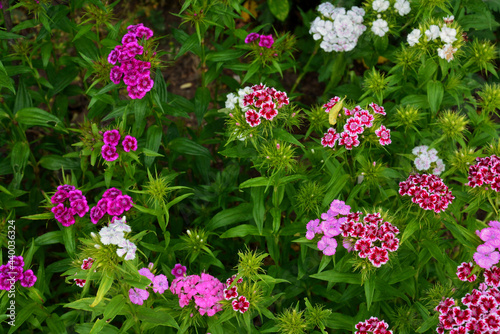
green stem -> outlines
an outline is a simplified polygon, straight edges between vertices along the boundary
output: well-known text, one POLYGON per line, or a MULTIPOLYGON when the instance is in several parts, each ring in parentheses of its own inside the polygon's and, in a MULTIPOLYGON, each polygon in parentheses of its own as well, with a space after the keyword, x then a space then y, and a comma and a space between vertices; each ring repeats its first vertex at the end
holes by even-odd
POLYGON ((341 53, 337 53, 334 57, 334 61, 332 63, 330 79, 325 89, 323 94, 323 98, 326 99, 328 92, 336 86, 341 80, 345 70, 346 65, 345 61, 345 57, 343 52, 339 52, 341 53))
POLYGON ((314 49, 304 67, 303 70, 297 78, 293 86, 290 91, 290 94, 294 92, 297 86, 300 82, 304 76, 307 72, 309 68, 309 66, 313 58, 316 54, 318 50, 320 44, 316 43, 315 49, 314 49))

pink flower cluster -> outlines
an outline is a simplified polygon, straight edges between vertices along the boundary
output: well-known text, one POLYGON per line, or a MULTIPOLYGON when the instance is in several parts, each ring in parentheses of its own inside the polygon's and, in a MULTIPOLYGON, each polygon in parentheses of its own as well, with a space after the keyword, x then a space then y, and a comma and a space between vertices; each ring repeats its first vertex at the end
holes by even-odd
MULTIPOLYGON (((333 148, 338 140, 338 145, 344 145, 347 150, 351 150, 360 145, 359 137, 363 134, 366 128, 370 128, 374 125, 375 115, 366 110, 362 109, 360 106, 356 106, 352 111, 346 108, 343 109, 345 116, 352 116, 346 119, 343 132, 339 133, 338 134, 334 128, 329 128, 321 140, 321 144, 325 147, 329 147, 333 148)), ((390 130, 383 125, 381 125, 379 129, 375 130, 375 133, 378 138, 381 145, 387 145, 391 143, 390 134, 390 130)), ((334 106, 340 101, 340 98, 336 96, 327 103, 322 106, 328 114, 334 106)), ((385 116, 384 108, 371 102, 370 106, 374 112, 385 116)), ((340 111, 338 116, 342 116, 340 111)))
POLYGON ((476 263, 481 267, 485 269, 489 269, 500 261, 500 253, 496 250, 500 248, 500 222, 496 221, 489 221, 489 227, 485 228, 480 231, 476 231, 476 233, 484 243, 484 244, 478 246, 476 252, 473 257, 476 263))
POLYGON ((77 214, 82 218, 89 210, 86 198, 82 193, 82 192, 71 185, 59 185, 56 192, 51 198, 51 202, 56 205, 51 210, 54 214, 55 219, 60 222, 64 226, 69 226, 75 223, 75 218, 73 217, 77 214), (69 203, 69 207, 65 206, 67 200, 69 203))
POLYGON ((108 56, 108 62, 114 65, 119 61, 122 66, 115 66, 111 69, 110 76, 111 81, 115 84, 119 84, 122 79, 127 86, 127 90, 130 98, 135 99, 142 99, 148 91, 152 89, 154 82, 151 78, 150 73, 151 63, 135 59, 135 55, 141 55, 145 52, 143 46, 138 43, 143 37, 147 40, 153 36, 153 31, 141 23, 137 25, 132 25, 127 27, 128 33, 123 36, 122 40, 122 44, 115 47, 108 56))
MULTIPOLYGON (((87 270, 91 268, 93 263, 94 263, 94 259, 90 257, 88 258, 83 260, 82 262, 81 269, 83 270, 87 270)), ((85 286, 86 282, 86 280, 84 279, 74 279, 76 285, 83 288, 85 286)))
POLYGON ((466 185, 474 188, 479 187, 484 185, 488 190, 488 186, 497 192, 500 192, 500 158, 495 155, 488 157, 480 158, 476 158, 477 163, 469 167, 468 183, 466 185))
POLYGON ((97 224, 100 219, 103 218, 106 213, 111 216, 120 216, 124 212, 129 211, 132 207, 133 201, 131 197, 127 195, 122 195, 121 190, 114 188, 110 188, 104 192, 101 199, 98 202, 96 206, 91 209, 90 213, 90 217, 93 224, 97 224))
MULTIPOLYGON (((101 154, 103 158, 107 161, 111 162, 116 160, 119 156, 117 151, 117 147, 121 137, 117 129, 106 131, 103 135, 103 140, 104 144, 101 149, 101 154)), ((122 142, 123 149, 125 152, 136 151, 137 149, 137 139, 129 135, 126 135, 122 142)))
POLYGON ((442 334, 446 331, 450 334, 492 334, 500 332, 500 292, 499 288, 500 282, 500 268, 494 267, 484 273, 485 279, 485 283, 481 283, 478 289, 473 289, 472 293, 468 293, 461 299, 464 309, 457 305, 456 301, 452 298, 444 298, 435 309, 439 314, 439 324, 437 328, 437 333, 442 334))
MULTIPOLYGON (((237 290, 237 285, 233 285, 234 280, 236 279, 237 275, 233 275, 232 277, 226 280, 226 287, 223 292, 224 292, 224 300, 232 300, 232 306, 234 311, 239 311, 240 313, 244 313, 249 309, 250 304, 245 296, 239 296, 237 290)), ((236 283, 242 283, 243 279, 239 278, 236 283)))
POLYGON ((418 204, 423 210, 433 210, 437 213, 444 211, 453 200, 455 198, 439 176, 430 174, 415 174, 409 176, 407 180, 399 183, 399 194, 402 196, 407 195, 412 197, 412 202, 418 204))
POLYGON ((383 320, 380 320, 376 317, 371 317, 371 318, 363 322, 360 322, 354 326, 358 330, 354 333, 357 334, 366 334, 370 333, 377 334, 392 334, 393 332, 392 330, 388 330, 389 325, 383 320))
POLYGON ((139 305, 143 305, 143 302, 148 299, 149 295, 148 288, 152 286, 153 292, 162 294, 169 288, 169 284, 166 276, 162 274, 158 275, 154 275, 150 270, 152 267, 152 262, 148 268, 143 268, 138 271, 140 275, 144 276, 151 280, 151 283, 145 288, 147 289, 131 288, 129 291, 129 298, 132 303, 139 305))
POLYGON ((219 302, 224 299, 224 294, 223 292, 225 285, 216 278, 206 273, 202 273, 201 276, 197 275, 192 275, 184 277, 179 277, 173 280, 170 289, 171 292, 179 297, 179 304, 182 308, 187 306, 192 299, 201 316, 206 315, 211 316, 222 310, 222 306, 219 302))
POLYGON ((278 91, 274 88, 259 84, 251 87, 252 91, 251 93, 245 95, 242 103, 244 108, 249 109, 245 113, 245 117, 247 122, 251 127, 255 127, 261 123, 261 116, 267 120, 272 121, 278 114, 278 109, 285 105, 289 105, 289 100, 285 92, 278 91))
POLYGON ((33 286, 37 279, 32 270, 23 271, 24 264, 24 260, 22 256, 10 256, 9 261, 5 264, 0 266, 0 290, 3 290, 7 291, 11 290, 15 290, 15 284, 18 280, 22 286, 28 288, 33 286))
POLYGON ((310 221, 307 225, 306 239, 313 240, 318 235, 323 234, 317 245, 319 250, 323 251, 323 254, 329 256, 335 254, 337 245, 337 241, 334 237, 341 234, 344 238, 343 245, 348 251, 357 250, 359 258, 367 258, 375 267, 379 267, 383 264, 387 263, 389 259, 389 252, 395 252, 399 247, 399 239, 395 237, 399 232, 398 228, 387 222, 383 222, 380 213, 367 214, 360 223, 361 212, 351 213, 350 206, 339 200, 334 200, 331 204, 329 210, 321 215, 322 222, 318 219, 310 221))
POLYGON ((246 44, 254 42, 254 41, 259 40, 259 46, 269 48, 271 48, 274 42, 272 35, 262 35, 255 33, 249 33, 245 39, 246 44))

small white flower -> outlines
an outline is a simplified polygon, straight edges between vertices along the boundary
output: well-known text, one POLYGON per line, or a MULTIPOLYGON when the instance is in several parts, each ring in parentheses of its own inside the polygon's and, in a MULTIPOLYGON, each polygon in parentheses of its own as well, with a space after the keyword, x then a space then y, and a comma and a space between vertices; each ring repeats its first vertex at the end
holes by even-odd
POLYGON ((132 242, 128 240, 123 239, 121 243, 118 246, 122 248, 117 249, 117 255, 121 257, 125 254, 125 260, 131 260, 135 259, 135 253, 137 249, 136 245, 132 242))
POLYGON ((374 0, 372 4, 373 9, 377 12, 383 12, 389 8, 390 4, 390 2, 386 0, 374 0))
POLYGON ((421 37, 421 33, 419 29, 415 29, 408 35, 407 39, 410 46, 414 46, 414 45, 419 43, 419 38, 421 37))
POLYGON ((376 19, 378 20, 374 21, 371 29, 374 34, 379 36, 382 37, 389 31, 388 25, 387 21, 386 21, 382 19, 376 19))
POLYGON ((404 16, 410 13, 411 9, 410 4, 408 1, 404 0, 397 0, 394 5, 394 7, 398 12, 400 16, 404 16))
POLYGON ((457 32, 456 29, 452 28, 444 27, 441 29, 440 36, 441 39, 444 43, 449 44, 450 44, 457 40, 456 36, 457 32))
POLYGON ((438 156, 437 155, 438 151, 437 150, 433 148, 433 149, 428 150, 427 154, 429 158, 430 162, 436 162, 438 160, 438 156))
POLYGON ((430 25, 429 29, 425 31, 425 34, 428 40, 433 40, 439 37, 440 35, 440 30, 439 26, 435 25, 430 25))
POLYGON ((225 103, 225 107, 229 109, 234 109, 235 105, 238 101, 238 100, 237 96, 233 93, 231 93, 227 95, 227 99, 225 103))
POLYGON ((323 15, 326 16, 330 16, 332 12, 333 12, 335 7, 330 3, 328 2, 326 2, 319 5, 317 10, 323 15))
POLYGON ((457 48, 453 48, 453 45, 451 44, 445 44, 443 47, 438 49, 438 56, 443 59, 447 60, 449 62, 454 59, 454 54, 457 50, 457 48))
POLYGON ((420 155, 422 156, 417 157, 414 161, 416 167, 419 171, 423 171, 429 169, 431 164, 429 160, 426 156, 420 155))
POLYGON ((119 220, 118 219, 113 222, 113 223, 109 225, 109 227, 118 232, 131 232, 131 230, 130 226, 126 224, 126 218, 124 215, 123 218, 119 220))
POLYGON ((433 174, 438 175, 440 175, 445 169, 445 164, 444 164, 442 159, 438 159, 436 162, 436 166, 433 170, 433 174))
POLYGON ((448 16, 443 18, 443 19, 445 23, 445 24, 449 24, 453 22, 454 20, 454 16, 452 15, 448 16))
POLYGON ((419 146, 418 146, 414 148, 413 147, 412 154, 418 156, 424 153, 427 153, 428 147, 429 146, 423 145, 419 146))
POLYGON ((124 240, 124 232, 122 231, 118 231, 114 229, 111 227, 103 227, 99 232, 100 237, 101 241, 104 245, 108 245, 112 244, 117 245, 124 240))

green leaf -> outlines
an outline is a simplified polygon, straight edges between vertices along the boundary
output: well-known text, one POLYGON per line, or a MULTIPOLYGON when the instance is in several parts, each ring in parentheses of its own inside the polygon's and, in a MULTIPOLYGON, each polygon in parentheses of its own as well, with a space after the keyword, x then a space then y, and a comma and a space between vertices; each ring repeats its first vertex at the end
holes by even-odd
POLYGON ((206 55, 206 60, 209 61, 217 62, 232 61, 239 58, 247 52, 243 50, 237 50, 229 49, 227 50, 215 52, 211 52, 206 55))
POLYGON ((11 159, 11 166, 15 174, 16 173, 23 173, 24 169, 28 163, 30 152, 30 148, 27 142, 16 142, 12 148, 11 159))
POLYGON ((70 257, 74 258, 75 256, 76 247, 75 236, 75 230, 74 225, 70 225, 72 226, 67 226, 62 228, 63 235, 63 239, 66 250, 70 256, 70 257))
POLYGON ((223 233, 220 237, 221 238, 229 238, 240 237, 244 237, 248 235, 262 235, 260 231, 258 230, 256 226, 247 224, 243 224, 232 228, 223 233))
MULTIPOLYGON (((10 78, 2 62, 0 60, 0 88, 3 87, 5 87, 9 89, 12 93, 16 94, 16 92, 13 85, 14 81, 10 78)), ((4 33, 4 32, 0 30, 0 33, 4 33)))
POLYGON ((35 220, 41 220, 54 219, 54 214, 50 212, 45 213, 26 216, 22 217, 22 219, 35 220))
POLYGON ((418 73, 418 77, 419 87, 421 87, 430 80, 438 68, 438 64, 431 59, 427 59, 423 65, 419 68, 418 73))
POLYGON ((211 159, 211 155, 207 148, 187 138, 179 137, 169 142, 169 146, 171 150, 180 154, 184 154, 198 156, 202 156, 211 159))
POLYGON ((37 246, 41 246, 59 243, 64 243, 63 238, 62 231, 51 231, 53 232, 48 232, 40 236, 35 239, 35 245, 37 246))
POLYGON ((55 170, 57 171, 62 169, 67 170, 80 170, 80 163, 79 159, 66 158, 56 155, 46 155, 39 160, 39 165, 46 169, 51 170, 55 170))
POLYGON ((208 106, 210 102, 210 90, 206 87, 198 87, 196 90, 195 94, 195 98, 194 102, 195 106, 195 114, 197 118, 199 124, 201 124, 201 122, 208 109, 208 106))
POLYGON ((90 307, 94 307, 100 303, 104 297, 105 295, 111 287, 114 280, 113 276, 112 274, 105 271, 106 272, 103 272, 102 280, 100 282, 96 297, 92 304, 91 303, 90 307))
POLYGON ((264 187, 253 187, 251 190, 251 195, 253 207, 253 217, 257 226, 258 234, 262 234, 264 224, 265 216, 265 206, 264 202, 265 196, 265 191, 264 187))
POLYGON ((272 14, 281 21, 283 21, 287 18, 290 8, 290 6, 288 0, 271 0, 267 1, 269 8, 272 14))
POLYGON ((137 309, 137 317, 143 322, 157 324, 165 326, 173 327, 180 330, 179 326, 171 314, 173 310, 162 307, 157 307, 153 309, 142 307, 137 309))
POLYGON ((24 108, 18 111, 15 115, 15 120, 19 123, 28 127, 36 126, 53 127, 57 127, 57 125, 61 125, 62 123, 59 118, 41 109, 34 107, 30 107, 28 108, 24 108), (49 124, 54 122, 54 125, 49 124))
MULTIPOLYGON (((147 134, 146 145, 145 147, 150 150, 154 152, 158 152, 161 142, 162 134, 162 130, 160 126, 156 125, 153 125, 148 128, 147 134)), ((155 158, 156 157, 148 156, 144 158, 146 167, 150 167, 152 164, 155 158)))
POLYGON ((405 228, 402 234, 401 241, 400 243, 402 244, 415 232, 420 229, 420 224, 418 220, 412 220, 405 228))
POLYGON ((14 108, 13 110, 14 114, 18 111, 24 108, 28 108, 33 106, 31 97, 29 92, 24 82, 24 80, 21 76, 19 83, 18 88, 15 100, 14 108))
POLYGON ((206 226, 207 231, 213 230, 230 225, 247 221, 253 218, 252 207, 251 203, 243 203, 233 208, 226 209, 216 214, 210 221, 206 226))
POLYGON ((367 309, 369 310, 371 306, 373 299, 375 288, 375 284, 373 280, 373 277, 369 277, 371 278, 367 280, 364 282, 365 298, 366 296, 367 305, 367 309))
POLYGON ((273 131, 273 135, 278 139, 280 139, 286 142, 294 144, 303 148, 304 148, 304 145, 297 140, 293 135, 286 131, 282 129, 278 128, 274 128, 273 131))
POLYGON ((126 300, 124 296, 119 294, 119 295, 114 296, 111 300, 106 306, 103 317, 103 320, 110 322, 114 317, 120 313, 125 304, 124 300, 126 300))
POLYGON ((342 273, 335 270, 329 270, 316 274, 310 275, 310 277, 334 283, 341 283, 356 284, 361 285, 361 275, 353 273, 342 273))
POLYGON ((431 111, 435 115, 439 109, 440 106, 443 99, 444 91, 443 84, 439 81, 433 80, 428 82, 427 83, 427 88, 428 100, 431 111))

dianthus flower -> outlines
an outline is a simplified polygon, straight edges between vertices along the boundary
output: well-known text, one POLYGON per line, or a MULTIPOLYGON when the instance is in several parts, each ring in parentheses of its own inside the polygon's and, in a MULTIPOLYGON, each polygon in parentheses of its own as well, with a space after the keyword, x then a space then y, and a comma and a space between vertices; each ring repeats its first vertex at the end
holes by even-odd
POLYGON ((274 43, 274 39, 273 39, 272 35, 260 35, 259 46, 269 48, 271 48, 274 43))
POLYGON ((238 311, 241 313, 245 313, 248 309, 250 305, 245 296, 240 296, 240 297, 232 301, 232 306, 234 311, 238 311))
POLYGON ((473 267, 474 266, 472 262, 466 263, 468 262, 462 262, 457 268, 457 274, 458 278, 462 281, 474 282, 477 278, 477 275, 471 275, 473 267))
POLYGON ((117 146, 121 137, 119 131, 115 129, 113 130, 109 130, 105 132, 104 131, 103 138, 104 144, 112 146, 117 146))
POLYGON ((130 210, 133 206, 133 202, 132 198, 128 195, 122 195, 122 192, 118 189, 114 188, 110 188, 104 192, 102 198, 98 201, 97 205, 90 210, 90 215, 92 223, 97 224, 100 219, 106 214, 110 216, 120 216, 125 212, 130 210))
POLYGON ((377 334, 392 334, 393 332, 392 330, 388 330, 389 326, 384 320, 380 320, 376 317, 371 317, 371 318, 359 323, 354 326, 358 330, 354 333, 357 334, 366 334, 370 333, 377 334))
POLYGON ((137 288, 131 288, 129 291, 129 298, 132 303, 139 305, 143 305, 144 301, 148 299, 150 293, 145 290, 137 288))
POLYGON ((51 210, 56 220, 60 222, 64 226, 69 226, 75 223, 75 215, 82 217, 90 210, 86 199, 80 190, 77 190, 74 186, 68 185, 63 186, 59 186, 58 189, 51 199, 52 204, 57 204, 51 210), (69 202, 69 208, 64 204, 69 202))
POLYGON ((354 6, 350 10, 340 7, 335 8, 332 4, 327 5, 323 4, 318 7, 321 16, 316 18, 311 24, 309 33, 313 35, 313 40, 321 40, 320 47, 327 52, 343 52, 352 50, 356 46, 358 39, 366 29, 366 26, 362 24, 365 11, 361 8, 354 6))
POLYGON ((137 149, 137 140, 136 138, 129 135, 127 135, 122 142, 122 145, 125 152, 134 151, 138 150, 137 149))
POLYGON ((413 148, 412 153, 417 156, 414 161, 415 167, 420 171, 427 171, 433 167, 432 173, 435 175, 440 175, 444 171, 445 167, 443 160, 438 158, 437 153, 438 153, 436 149, 429 149, 428 146, 423 145, 413 148))
POLYGON ((175 277, 175 278, 179 278, 184 276, 186 272, 187 268, 181 264, 179 264, 179 263, 175 265, 171 272, 175 277))
POLYGON ((171 292, 179 297, 179 304, 181 308, 186 307, 192 300, 200 315, 205 315, 212 316, 223 309, 220 303, 224 298, 224 293, 223 293, 225 286, 216 278, 203 272, 201 275, 194 275, 179 277, 173 280, 170 289, 171 292))
POLYGON ((500 159, 495 155, 491 155, 493 156, 482 158, 476 158, 477 163, 469 167, 468 180, 467 186, 474 188, 484 186, 486 190, 490 188, 500 193, 500 159))
POLYGON ((478 246, 476 252, 473 257, 475 261, 479 266, 483 268, 488 269, 500 261, 500 252, 497 251, 500 250, 500 223, 497 221, 489 221, 489 227, 485 228, 480 231, 476 231, 476 233, 484 243, 478 246))
POLYGON ((245 39, 245 42, 246 44, 251 43, 259 39, 260 37, 261 36, 257 33, 249 33, 245 39))
POLYGON ((399 194, 402 196, 407 195, 412 197, 412 202, 418 204, 423 210, 432 210, 436 213, 444 211, 453 200, 455 198, 450 191, 441 178, 436 175, 422 174, 416 174, 414 175, 410 175, 407 180, 399 183, 399 194))
POLYGON ((115 66, 111 69, 110 76, 110 80, 115 84, 119 84, 122 79, 127 86, 127 90, 131 99, 142 99, 148 91, 152 89, 154 83, 150 74, 151 63, 135 59, 136 56, 145 54, 149 51, 145 51, 143 46, 138 43, 143 43, 143 39, 147 40, 153 36, 153 31, 141 23, 137 25, 132 25, 127 28, 128 32, 122 37, 122 44, 115 47, 108 56, 108 62, 114 65, 120 62, 120 66, 115 66))
POLYGON ((24 260, 22 256, 9 256, 9 260, 6 265, 0 265, 0 290, 11 290, 11 287, 15 285, 18 280, 21 286, 28 288, 33 286, 36 282, 37 278, 31 269, 25 271, 23 270, 24 264, 24 260))
POLYGON ((500 268, 494 267, 484 272, 485 283, 481 283, 478 289, 473 289, 471 293, 467 293, 461 300, 464 307, 463 310, 453 298, 444 298, 435 309, 439 314, 439 324, 437 328, 437 333, 443 333, 448 330, 450 334, 473 333, 498 333, 500 329, 500 292, 498 288, 500 281, 500 268))

